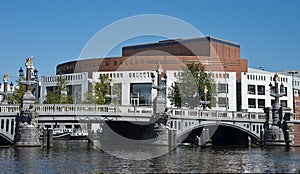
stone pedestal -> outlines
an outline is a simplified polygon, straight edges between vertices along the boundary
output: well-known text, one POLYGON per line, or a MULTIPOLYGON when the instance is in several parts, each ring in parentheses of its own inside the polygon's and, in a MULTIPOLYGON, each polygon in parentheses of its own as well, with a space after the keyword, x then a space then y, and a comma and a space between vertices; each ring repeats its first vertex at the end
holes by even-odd
POLYGON ((15 145, 18 146, 22 146, 31 147, 40 146, 39 135, 38 129, 33 125, 26 122, 24 123, 19 123, 18 130, 16 133, 16 141, 15 145))
POLYGON ((272 125, 269 129, 265 130, 264 137, 264 145, 269 146, 285 146, 286 144, 286 140, 285 142, 284 135, 282 129, 275 125, 272 125))
POLYGON ((169 144, 169 131, 166 127, 162 126, 159 127, 154 129, 155 136, 155 140, 153 144, 156 145, 164 145, 168 146, 169 144))
POLYGON ((159 93, 157 97, 154 99, 153 104, 153 108, 154 114, 163 113, 165 112, 166 106, 166 101, 164 97, 159 93))
POLYGON ((35 103, 35 98, 33 94, 29 91, 27 91, 24 95, 22 101, 23 102, 22 107, 24 109, 28 109, 34 105, 35 103))

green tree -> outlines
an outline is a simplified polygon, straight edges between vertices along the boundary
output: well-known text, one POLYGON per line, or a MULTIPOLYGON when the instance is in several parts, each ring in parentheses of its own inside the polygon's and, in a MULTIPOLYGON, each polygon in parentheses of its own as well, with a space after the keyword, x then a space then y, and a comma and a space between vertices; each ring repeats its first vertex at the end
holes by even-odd
MULTIPOLYGON (((8 101, 11 103, 17 104, 21 104, 22 103, 22 99, 26 91, 26 85, 21 83, 21 81, 25 81, 25 77, 21 77, 16 80, 17 85, 14 88, 14 90, 11 96, 10 94, 8 97, 8 101)), ((30 87, 32 93, 34 89, 32 86, 31 89, 30 87)))
POLYGON ((70 90, 67 85, 66 86, 67 81, 66 77, 63 77, 62 74, 61 75, 57 77, 56 82, 56 86, 55 86, 53 91, 49 91, 46 96, 46 103, 53 104, 69 104, 73 103, 73 100, 71 95, 69 95, 69 92, 70 90))
POLYGON ((106 104, 110 103, 110 98, 106 97, 106 95, 110 95, 110 83, 108 75, 100 75, 99 80, 99 82, 96 82, 92 88, 92 90, 89 90, 89 92, 85 94, 86 99, 84 103, 89 103, 102 104, 106 104))
POLYGON ((172 105, 176 106, 177 107, 184 107, 195 108, 199 106, 200 105, 200 101, 204 101, 204 87, 206 86, 208 90, 207 93, 207 101, 209 101, 208 107, 216 106, 215 105, 216 101, 215 97, 216 91, 216 86, 214 82, 210 77, 205 71, 205 67, 201 64, 196 64, 192 63, 194 64, 188 64, 187 66, 180 75, 177 81, 173 84, 171 86, 169 89, 168 97, 170 100, 172 105))

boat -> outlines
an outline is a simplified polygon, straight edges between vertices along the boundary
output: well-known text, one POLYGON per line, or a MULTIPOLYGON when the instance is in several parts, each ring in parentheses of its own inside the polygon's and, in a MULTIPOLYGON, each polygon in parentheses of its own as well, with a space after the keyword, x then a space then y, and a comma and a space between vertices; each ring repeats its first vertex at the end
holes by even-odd
MULTIPOLYGON (((54 128, 53 131, 53 140, 70 140, 71 138, 72 130, 67 129, 63 128, 54 128)), ((41 139, 43 139, 43 131, 41 131, 40 138, 41 139)))
POLYGON ((84 130, 78 130, 74 129, 71 134, 70 140, 88 140, 88 131, 84 130))

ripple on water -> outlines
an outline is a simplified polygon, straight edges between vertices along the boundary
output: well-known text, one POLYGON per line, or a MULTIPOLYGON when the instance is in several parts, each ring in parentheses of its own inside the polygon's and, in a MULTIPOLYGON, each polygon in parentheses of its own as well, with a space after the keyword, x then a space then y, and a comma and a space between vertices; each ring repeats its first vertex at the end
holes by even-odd
MULTIPOLYGON (((136 160, 122 159, 111 155, 101 150, 93 148, 92 144, 84 142, 68 141, 56 141, 53 148, 48 151, 44 149, 36 148, 0 148, 0 169, 1 173, 102 173, 100 172, 109 173, 113 172, 126 173, 163 173, 167 172, 172 173, 196 173, 200 172, 207 173, 225 172, 244 173, 252 172, 259 173, 298 173, 300 168, 300 148, 293 148, 288 151, 281 149, 270 149, 235 147, 211 147, 203 148, 188 146, 180 146, 167 154, 155 158, 144 160, 136 160)), ((125 151, 121 149, 118 153, 127 153, 135 157, 142 157, 146 152, 131 151, 129 148, 125 151)))

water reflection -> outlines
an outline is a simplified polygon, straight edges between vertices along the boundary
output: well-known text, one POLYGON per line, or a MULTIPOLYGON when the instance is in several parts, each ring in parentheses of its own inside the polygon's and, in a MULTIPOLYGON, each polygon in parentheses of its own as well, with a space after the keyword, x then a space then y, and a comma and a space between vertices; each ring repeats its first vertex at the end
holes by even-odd
MULTIPOLYGON (((173 150, 162 156, 146 160, 131 160, 119 158, 96 148, 93 145, 86 142, 66 141, 54 142, 54 147, 49 150, 37 148, 0 148, 0 169, 1 173, 89 173, 109 172, 132 173, 163 173, 167 172, 172 173, 184 172, 195 173, 203 172, 207 173, 226 172, 245 173, 249 172, 262 173, 298 173, 300 168, 300 148, 292 148, 288 150, 281 148, 266 149, 260 148, 236 147, 215 147, 203 148, 188 146, 180 146, 173 150)), ((130 146, 119 150, 114 149, 116 153, 122 154, 126 153, 136 158, 140 158, 148 153, 147 151, 138 151, 130 146)))

